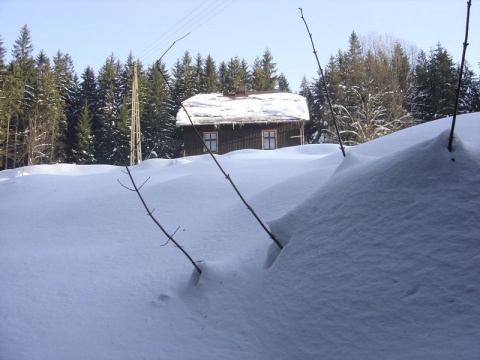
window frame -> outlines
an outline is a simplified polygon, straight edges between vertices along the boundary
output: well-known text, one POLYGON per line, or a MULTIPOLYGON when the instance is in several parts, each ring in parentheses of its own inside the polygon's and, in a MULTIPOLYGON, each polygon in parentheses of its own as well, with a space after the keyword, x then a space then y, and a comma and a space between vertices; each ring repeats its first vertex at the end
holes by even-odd
POLYGON ((278 139, 277 133, 277 129, 271 129, 269 130, 262 130, 262 150, 273 150, 278 149, 277 139, 278 139), (268 137, 264 136, 268 133, 273 133, 274 135, 273 137, 269 136, 268 137), (271 147, 271 142, 272 138, 274 141, 274 148, 271 147), (266 148, 266 140, 268 140, 268 144, 269 146, 270 147, 266 148))
POLYGON ((203 132, 203 141, 207 148, 206 149, 204 145, 203 147, 204 153, 208 152, 209 149, 212 153, 217 153, 218 151, 218 132, 214 131, 205 131, 207 132, 203 132), (215 145, 215 150, 212 150, 212 143, 213 141, 215 145), (216 140, 212 141, 211 136, 211 135, 215 135, 215 139, 216 140), (209 140, 208 138, 207 140, 207 136, 210 136, 209 140), (207 149, 208 147, 208 151, 207 149))

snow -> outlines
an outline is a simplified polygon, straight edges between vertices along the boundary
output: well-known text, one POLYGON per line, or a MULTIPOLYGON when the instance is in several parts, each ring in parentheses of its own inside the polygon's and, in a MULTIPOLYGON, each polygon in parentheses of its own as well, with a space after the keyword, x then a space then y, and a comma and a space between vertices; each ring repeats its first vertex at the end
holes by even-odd
POLYGON ((135 194, 118 184, 130 185, 122 167, 109 166, 50 165, 0 171, 0 360, 72 359, 350 359, 480 359, 480 229, 477 222, 480 211, 480 113, 458 116, 453 154, 447 151, 450 119, 444 119, 410 128, 348 149, 344 159, 337 145, 309 145, 268 151, 242 150, 216 157, 254 209, 284 246, 280 252, 248 211, 207 155, 168 160, 152 159, 130 169, 139 185, 149 178, 141 192, 157 218, 204 270, 200 278, 181 252, 169 243, 148 217, 135 194))
MULTIPOLYGON (((190 116, 194 125, 209 125, 257 123, 280 122, 305 120, 309 120, 308 106, 305 98, 301 95, 283 92, 275 93, 250 93, 246 96, 231 98, 218 93, 208 94, 198 94, 184 101, 183 104, 190 116)), ((184 110, 180 109, 177 115, 177 126, 190 126, 191 124, 184 110)))

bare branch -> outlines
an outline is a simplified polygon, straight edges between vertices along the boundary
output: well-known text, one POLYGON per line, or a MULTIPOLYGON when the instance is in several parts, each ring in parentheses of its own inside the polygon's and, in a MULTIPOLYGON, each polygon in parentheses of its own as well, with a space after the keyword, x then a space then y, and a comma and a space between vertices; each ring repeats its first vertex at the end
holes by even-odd
POLYGON ((134 189, 130 188, 126 186, 118 179, 117 180, 117 181, 121 186, 130 191, 137 191, 134 189))
POLYGON ((456 92, 456 96, 451 128, 449 139, 448 148, 449 152, 453 152, 453 148, 454 132, 458 105, 461 87, 465 57, 466 51, 468 44, 469 22, 470 16, 471 0, 468 0, 467 5, 467 17, 466 22, 465 39, 463 45, 462 59, 461 60, 460 71, 457 90, 456 92))
POLYGON ((335 116, 332 105, 324 74, 318 58, 317 52, 314 45, 312 34, 311 34, 306 21, 303 15, 303 9, 299 8, 301 14, 301 18, 303 21, 310 38, 311 43, 313 50, 321 76, 325 92, 329 106, 331 114, 336 131, 338 137, 340 148, 344 157, 346 156, 345 149, 343 145, 342 141, 335 116))
POLYGON ((174 41, 167 50, 163 53, 159 59, 160 62, 162 59, 166 54, 175 44, 176 43, 181 40, 188 36, 191 33, 189 32, 182 37, 174 41))
POLYGON ((137 185, 130 170, 125 158, 122 153, 113 134, 111 134, 120 156, 131 182, 133 186, 133 189, 129 189, 119 182, 122 186, 132 191, 135 191, 139 198, 142 204, 146 210, 149 216, 152 220, 163 233, 167 237, 168 241, 172 241, 173 244, 180 249, 180 250, 188 259, 200 275, 202 272, 198 265, 188 253, 181 247, 179 245, 172 235, 170 235, 160 223, 153 215, 145 201, 140 191, 140 189, 137 185))
POLYGON ((150 177, 150 176, 138 187, 138 191, 139 190, 149 181, 150 177))

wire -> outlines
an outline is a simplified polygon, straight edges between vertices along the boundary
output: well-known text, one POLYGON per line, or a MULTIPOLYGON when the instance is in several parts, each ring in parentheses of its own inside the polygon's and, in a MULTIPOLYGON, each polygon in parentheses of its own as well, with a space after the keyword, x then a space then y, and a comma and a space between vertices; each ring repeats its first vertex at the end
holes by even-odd
POLYGON ((212 2, 205 0, 177 22, 141 52, 138 57, 146 60, 157 59, 160 52, 172 44, 172 39, 183 37, 199 28, 233 4, 237 0, 230 0, 226 1, 222 0, 215 0, 212 2))
MULTIPOLYGON (((193 14, 206 3, 210 0, 205 0, 198 6, 177 22, 165 32, 155 41, 150 45, 148 51, 144 49, 144 54, 141 53, 140 55, 144 56, 153 52, 159 47, 163 46, 165 44, 170 43, 172 38, 175 38, 178 33, 182 31, 182 30, 189 22, 193 20, 213 5, 208 6, 202 10, 197 14, 193 15, 191 19, 188 18, 193 14)), ((215 3, 219 0, 215 0, 214 4, 215 3)))

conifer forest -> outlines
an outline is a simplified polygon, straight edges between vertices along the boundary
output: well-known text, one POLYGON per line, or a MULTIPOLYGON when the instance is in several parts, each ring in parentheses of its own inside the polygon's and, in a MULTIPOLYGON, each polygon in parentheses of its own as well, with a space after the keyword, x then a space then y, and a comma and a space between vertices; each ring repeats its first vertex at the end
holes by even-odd
MULTIPOLYGON (((51 60, 43 51, 35 53, 28 26, 24 25, 11 50, 12 61, 6 61, 7 50, 0 35, 0 170, 30 165, 60 163, 93 164, 122 164, 120 154, 129 155, 133 62, 137 61, 143 158, 172 158, 180 156, 182 148, 182 129, 175 127, 175 117, 180 105, 175 99, 184 100, 198 93, 222 92, 235 90, 244 82, 251 91, 294 91, 307 98, 311 119, 306 123, 305 134, 307 143, 338 142, 333 126, 332 115, 327 109, 325 92, 320 78, 303 78, 299 89, 291 89, 287 78, 274 61, 274 55, 267 49, 250 64, 237 55, 227 59, 214 59, 209 55, 191 54, 187 51, 169 67, 163 62, 158 63, 177 96, 172 96, 156 64, 142 64, 131 53, 123 63, 111 53, 97 73, 89 66, 78 75, 75 71, 73 58, 59 50, 51 60)), ((364 40, 352 31, 345 51, 339 50, 325 65, 325 79, 342 139, 345 145, 355 145, 416 124, 453 115, 460 70, 452 55, 439 43, 429 50, 418 50, 397 40, 379 37, 364 40)), ((470 63, 464 68, 458 108, 458 114, 480 111, 480 80, 470 63)), ((310 49, 305 49, 305 56, 311 56, 310 49)))

